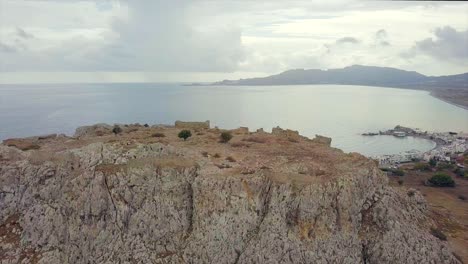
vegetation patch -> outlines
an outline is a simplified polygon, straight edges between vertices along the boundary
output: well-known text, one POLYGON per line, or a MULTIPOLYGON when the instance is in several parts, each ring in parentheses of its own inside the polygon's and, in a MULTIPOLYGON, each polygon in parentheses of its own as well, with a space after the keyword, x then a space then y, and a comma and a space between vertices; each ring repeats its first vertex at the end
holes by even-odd
POLYGON ((430 233, 435 237, 441 240, 446 241, 447 239, 447 237, 440 229, 436 228, 431 228, 431 229, 430 233))
POLYGON ((190 130, 181 130, 178 135, 178 137, 184 139, 184 141, 188 138, 192 136, 192 134, 190 130))
POLYGON ((118 134, 122 133, 122 131, 123 131, 121 127, 117 125, 115 125, 112 130, 113 133, 117 135, 118 134))
POLYGON ((221 133, 220 138, 221 142, 226 143, 230 141, 233 137, 231 133, 232 132, 226 131, 225 131, 221 133))
POLYGON ((444 162, 439 162, 436 167, 438 171, 443 170, 453 170, 454 168, 454 166, 452 164, 444 162))
POLYGON ((423 171, 431 171, 431 166, 427 163, 419 163, 415 164, 413 168, 414 170, 423 171))
POLYGON ((429 179, 428 182, 432 185, 440 187, 454 187, 455 185, 455 183, 451 176, 448 175, 444 173, 437 173, 429 179))
POLYGON ((165 134, 160 132, 155 132, 157 133, 153 133, 151 136, 151 137, 162 138, 160 137, 165 137, 165 134))

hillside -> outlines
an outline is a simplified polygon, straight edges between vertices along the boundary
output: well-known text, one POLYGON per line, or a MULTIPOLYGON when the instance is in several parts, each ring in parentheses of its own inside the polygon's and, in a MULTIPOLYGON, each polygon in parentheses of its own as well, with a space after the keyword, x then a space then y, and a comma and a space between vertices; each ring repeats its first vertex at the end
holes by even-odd
POLYGON ((348 154, 330 147, 331 139, 318 136, 312 140, 301 136, 295 131, 274 128, 272 133, 249 132, 247 128, 232 129, 233 139, 228 143, 218 142, 221 130, 209 128, 209 123, 178 123, 174 126, 123 126, 120 135, 112 135, 112 126, 98 125, 78 129, 74 137, 52 135, 32 138, 5 140, 0 149, 0 262, 6 263, 461 263, 452 253, 448 244, 430 233, 436 224, 429 216, 429 209, 423 196, 418 191, 388 186, 388 178, 379 170, 374 162, 356 153, 348 154), (193 134, 186 142, 178 138, 177 134, 182 128, 191 129, 193 134))

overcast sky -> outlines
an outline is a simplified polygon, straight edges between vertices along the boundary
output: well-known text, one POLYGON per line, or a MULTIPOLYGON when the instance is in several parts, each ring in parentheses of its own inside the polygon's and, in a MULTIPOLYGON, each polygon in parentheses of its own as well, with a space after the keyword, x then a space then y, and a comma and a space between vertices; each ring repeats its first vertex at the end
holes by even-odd
POLYGON ((27 82, 105 82, 174 81, 213 81, 226 78, 231 79, 277 73, 288 69, 303 68, 336 68, 357 64, 394 67, 409 70, 414 70, 427 75, 442 75, 468 72, 468 3, 456 2, 332 1, 166 1, 144 0, 114 1, 98 0, 94 1, 54 0, 0 0, 0 83, 27 82))

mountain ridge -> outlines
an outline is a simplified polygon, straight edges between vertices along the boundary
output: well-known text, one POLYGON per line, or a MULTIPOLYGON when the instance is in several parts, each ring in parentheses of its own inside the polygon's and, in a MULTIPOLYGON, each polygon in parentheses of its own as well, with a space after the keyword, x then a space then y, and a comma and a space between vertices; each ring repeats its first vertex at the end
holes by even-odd
POLYGON ((354 85, 398 88, 424 90, 430 91, 432 95, 438 98, 464 108, 468 108, 468 72, 460 74, 437 76, 429 76, 413 71, 409 71, 388 67, 367 66, 359 65, 353 65, 348 67, 324 70, 316 69, 293 69, 282 72, 278 74, 262 77, 234 80, 227 80, 211 83, 210 85, 240 86, 247 85, 308 85, 323 84, 346 85, 354 85))
MULTIPOLYGON (((456 79, 462 78, 463 81, 468 81, 468 73, 457 74, 453 75, 433 76, 428 76, 415 71, 408 71, 390 67, 365 66, 361 65, 353 65, 348 67, 323 70, 319 69, 292 69, 284 71, 280 73, 264 77, 251 78, 235 80, 226 80, 212 83, 212 85, 281 85, 304 84, 349 84, 372 85, 387 85, 391 84, 410 85, 435 85, 432 83, 443 81, 447 82, 456 79)), ((460 86, 460 82, 455 82, 449 87, 460 86)), ((461 83, 463 87, 468 87, 468 83, 461 83)))

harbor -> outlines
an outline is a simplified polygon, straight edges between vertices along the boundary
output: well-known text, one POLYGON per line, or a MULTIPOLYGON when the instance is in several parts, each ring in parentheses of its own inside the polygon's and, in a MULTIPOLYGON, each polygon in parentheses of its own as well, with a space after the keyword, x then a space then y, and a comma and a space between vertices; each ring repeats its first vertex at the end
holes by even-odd
POLYGON ((428 151, 424 152, 416 150, 411 150, 396 154, 373 156, 372 158, 378 161, 380 167, 398 167, 399 164, 411 162, 425 161, 427 162, 433 159, 439 161, 454 163, 458 165, 457 161, 468 151, 468 134, 461 132, 434 132, 422 131, 416 128, 414 129, 397 125, 395 128, 384 131, 374 132, 367 132, 360 135, 365 136, 377 136, 382 135, 393 136, 398 138, 413 137, 426 139, 435 142, 435 147, 428 151))

